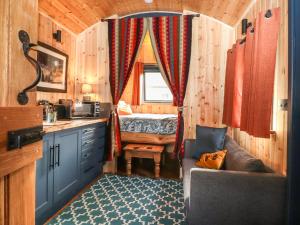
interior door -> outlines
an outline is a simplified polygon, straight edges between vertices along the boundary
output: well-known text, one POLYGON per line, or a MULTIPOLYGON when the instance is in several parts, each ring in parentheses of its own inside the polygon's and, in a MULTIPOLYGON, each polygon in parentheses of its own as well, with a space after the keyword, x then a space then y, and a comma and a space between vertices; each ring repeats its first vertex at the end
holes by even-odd
POLYGON ((38 34, 37 30, 38 26, 38 0, 0 0, 0 47, 1 51, 0 58, 0 225, 33 225, 35 222, 35 161, 42 156, 42 142, 34 143, 12 151, 7 151, 7 131, 42 125, 42 109, 36 106, 36 92, 31 90, 28 94, 29 98, 29 103, 21 108, 17 101, 17 96, 20 91, 31 84, 35 80, 36 76, 34 67, 25 59, 20 41, 19 42, 18 33, 21 29, 25 30, 29 33, 31 42, 36 44, 38 34))
POLYGON ((68 201, 74 194, 77 190, 79 185, 79 174, 80 170, 79 168, 80 146, 80 129, 66 131, 60 132, 55 134, 55 139, 54 143, 55 151, 55 158, 54 181, 54 203, 60 205, 68 201))
POLYGON ((0 220, 1 224, 16 224, 33 225, 35 218, 34 214, 35 208, 35 161, 42 157, 42 141, 40 141, 10 150, 7 149, 8 139, 8 131, 15 131, 25 128, 29 128, 42 125, 42 107, 0 107, 0 181, 0 209, 2 215, 0 220))

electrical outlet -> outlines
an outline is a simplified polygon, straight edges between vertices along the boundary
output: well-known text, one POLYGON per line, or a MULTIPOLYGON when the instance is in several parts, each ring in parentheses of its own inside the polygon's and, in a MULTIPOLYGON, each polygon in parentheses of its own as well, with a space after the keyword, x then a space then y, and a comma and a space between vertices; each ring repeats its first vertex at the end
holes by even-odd
POLYGON ((287 111, 288 109, 288 99, 280 99, 279 102, 279 106, 282 111, 287 111))

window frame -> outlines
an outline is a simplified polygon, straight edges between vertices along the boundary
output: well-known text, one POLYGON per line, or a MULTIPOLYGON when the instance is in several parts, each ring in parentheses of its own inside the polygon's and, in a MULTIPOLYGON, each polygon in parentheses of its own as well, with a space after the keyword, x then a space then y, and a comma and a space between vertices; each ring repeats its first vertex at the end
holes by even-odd
MULTIPOLYGON (((146 97, 146 72, 159 72, 161 75, 161 72, 157 64, 145 64, 144 66, 142 84, 143 82, 142 95, 143 103, 148 104, 154 103, 165 104, 172 104, 173 102, 173 97, 172 100, 147 100, 146 97)), ((169 88, 168 85, 167 87, 169 88)))

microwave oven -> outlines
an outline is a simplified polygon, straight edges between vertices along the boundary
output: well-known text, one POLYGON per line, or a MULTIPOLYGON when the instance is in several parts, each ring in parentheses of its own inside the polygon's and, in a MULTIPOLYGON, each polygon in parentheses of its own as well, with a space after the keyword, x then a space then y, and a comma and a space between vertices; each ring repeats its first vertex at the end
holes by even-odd
POLYGON ((88 101, 90 102, 86 102, 76 103, 74 106, 74 110, 72 116, 73 117, 93 118, 97 118, 100 117, 100 102, 92 102, 88 101))

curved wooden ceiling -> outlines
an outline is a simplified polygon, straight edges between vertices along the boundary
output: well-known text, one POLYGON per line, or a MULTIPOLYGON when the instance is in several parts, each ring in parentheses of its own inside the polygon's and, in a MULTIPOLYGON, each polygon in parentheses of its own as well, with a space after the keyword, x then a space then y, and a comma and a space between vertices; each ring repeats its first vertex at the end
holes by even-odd
POLYGON ((94 24, 102 18, 108 17, 116 14, 121 16, 138 12, 151 11, 168 11, 181 12, 184 10, 189 10, 212 17, 225 23, 231 26, 235 25, 239 20, 249 5, 254 0, 153 0, 153 4, 147 4, 142 0, 39 0, 39 10, 45 13, 75 33, 79 33, 94 24))

